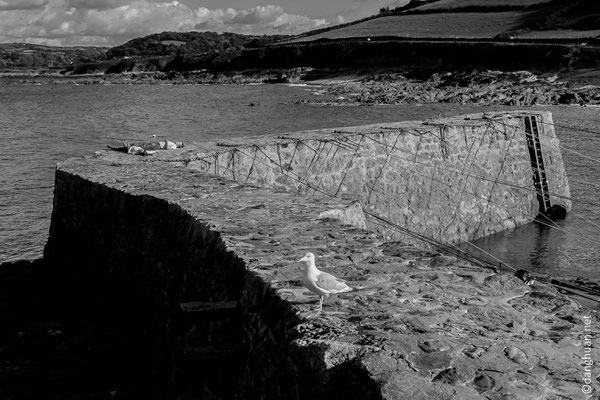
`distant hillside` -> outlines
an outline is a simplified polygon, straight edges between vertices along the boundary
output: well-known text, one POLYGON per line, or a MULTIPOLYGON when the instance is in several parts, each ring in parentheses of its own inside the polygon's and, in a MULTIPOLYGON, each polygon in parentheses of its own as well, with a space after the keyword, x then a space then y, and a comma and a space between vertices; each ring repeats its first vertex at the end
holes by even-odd
POLYGON ((108 48, 100 47, 57 47, 29 44, 14 44, 0 44, 0 70, 31 69, 63 69, 72 64, 98 62, 104 60, 108 48))
POLYGON ((561 38, 587 38, 600 37, 600 2, 595 0, 414 0, 407 5, 393 9, 382 8, 379 14, 356 22, 309 32, 297 36, 289 42, 311 41, 321 39, 338 39, 360 37, 395 36, 405 38, 494 38, 498 37, 561 38))
POLYGON ((197 32, 162 32, 131 40, 122 45, 111 48, 97 47, 57 47, 27 44, 0 44, 0 71, 56 69, 80 74, 110 72, 123 72, 136 68, 140 70, 154 70, 161 69, 168 65, 175 70, 180 65, 184 69, 192 68, 184 64, 205 65, 209 66, 225 63, 238 56, 243 48, 258 46, 288 38, 280 35, 268 36, 254 36, 231 33, 197 32))
POLYGON ((202 70, 221 71, 303 67, 330 68, 427 67, 433 69, 472 68, 494 68, 551 70, 555 68, 596 68, 600 62, 600 0, 412 0, 394 9, 383 7, 376 15, 357 21, 317 30, 294 36, 253 36, 231 33, 197 32, 162 32, 131 40, 114 48, 62 48, 22 44, 0 45, 0 70, 61 68, 64 74, 112 74, 145 72, 176 73, 202 70), (542 44, 528 39, 545 39, 542 44))
POLYGON ((253 36, 226 32, 220 34, 213 32, 162 32, 131 40, 124 44, 110 49, 107 53, 107 59, 118 59, 128 57, 141 57, 199 55, 207 53, 236 53, 246 46, 262 44, 287 38, 287 36, 253 36))

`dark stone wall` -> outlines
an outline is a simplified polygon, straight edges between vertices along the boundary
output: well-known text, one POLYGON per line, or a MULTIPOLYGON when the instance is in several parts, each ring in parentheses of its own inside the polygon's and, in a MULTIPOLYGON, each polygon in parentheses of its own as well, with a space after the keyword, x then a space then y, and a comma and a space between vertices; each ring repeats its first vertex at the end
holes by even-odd
POLYGON ((47 284, 48 276, 46 265, 42 259, 36 260, 22 260, 0 264, 0 332, 15 323, 19 323, 26 315, 28 317, 34 314, 38 316, 47 312, 50 305, 48 300, 49 288, 47 284))
MULTIPOLYGON (((343 364, 333 369, 324 359, 334 352, 327 346, 306 342, 297 303, 288 301, 280 295, 278 275, 284 273, 282 284, 303 292, 307 291, 297 282, 289 280, 288 274, 298 277, 301 270, 291 261, 299 258, 296 240, 311 246, 328 232, 345 231, 344 235, 372 241, 372 233, 341 223, 334 216, 355 204, 334 199, 297 197, 288 193, 278 193, 169 164, 145 162, 127 155, 111 153, 104 159, 74 159, 62 164, 56 172, 55 198, 50 237, 45 250, 45 259, 59 307, 68 312, 68 320, 86 330, 94 345, 105 349, 120 380, 118 392, 122 398, 177 398, 181 391, 177 377, 183 363, 182 350, 184 335, 180 330, 180 302, 239 300, 241 310, 240 337, 242 354, 236 363, 200 366, 198 371, 211 370, 220 380, 219 384, 247 399, 321 399, 338 377, 350 374, 354 364, 343 364), (230 376, 231 371, 240 368, 239 376, 230 376), (319 217, 326 210, 328 217, 319 217)), ((214 326, 207 335, 217 332, 227 335, 225 327, 214 326)), ((201 381, 203 376, 197 375, 194 380, 201 381)))
POLYGON ((294 329, 299 320, 289 303, 284 302, 269 285, 265 285, 265 281, 256 275, 249 275, 241 301, 244 312, 243 325, 243 331, 246 338, 245 343, 248 350, 247 362, 244 371, 242 390, 244 399, 297 399, 306 397, 299 397, 298 376, 299 370, 290 355, 290 343, 298 333, 294 329))
POLYGON ((222 67, 226 69, 271 68, 311 67, 324 68, 349 68, 402 67, 423 70, 488 68, 508 70, 531 69, 542 71, 554 70, 559 66, 567 67, 573 61, 582 67, 592 67, 597 64, 599 56, 597 50, 558 44, 504 43, 482 43, 474 41, 470 43, 397 41, 393 40, 378 42, 374 40, 369 42, 350 39, 343 41, 327 40, 295 45, 277 46, 247 50, 239 57, 222 67))
POLYGON ((210 227, 192 218, 179 206, 149 195, 132 195, 58 170, 56 174, 54 206, 49 240, 45 249, 45 262, 51 267, 56 299, 68 315, 69 320, 86 327, 92 332, 91 336, 110 345, 113 356, 121 359, 121 373, 128 383, 124 386, 134 394, 159 397, 165 394, 172 381, 181 351, 178 316, 180 303, 184 301, 238 300, 245 271, 243 264, 231 252, 227 252, 217 232, 212 231, 210 227))

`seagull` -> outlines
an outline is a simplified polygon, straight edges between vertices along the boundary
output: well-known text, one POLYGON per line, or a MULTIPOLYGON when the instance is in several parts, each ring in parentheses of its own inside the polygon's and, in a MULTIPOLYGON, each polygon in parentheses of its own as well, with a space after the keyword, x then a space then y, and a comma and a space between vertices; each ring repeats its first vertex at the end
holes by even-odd
POLYGON ((315 257, 313 253, 308 252, 298 261, 305 263, 303 278, 303 284, 312 292, 319 295, 320 301, 318 313, 321 313, 324 298, 328 298, 330 294, 342 293, 351 291, 356 289, 349 286, 342 280, 330 274, 323 272, 316 268, 315 261, 315 257))

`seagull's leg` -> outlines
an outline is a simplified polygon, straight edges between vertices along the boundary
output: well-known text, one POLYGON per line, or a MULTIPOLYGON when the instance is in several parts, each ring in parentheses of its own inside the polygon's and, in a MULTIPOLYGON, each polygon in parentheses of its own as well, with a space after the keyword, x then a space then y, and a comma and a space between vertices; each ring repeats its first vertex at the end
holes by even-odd
POLYGON ((320 303, 318 311, 318 313, 321 313, 322 312, 323 298, 324 300, 323 296, 320 296, 320 303))

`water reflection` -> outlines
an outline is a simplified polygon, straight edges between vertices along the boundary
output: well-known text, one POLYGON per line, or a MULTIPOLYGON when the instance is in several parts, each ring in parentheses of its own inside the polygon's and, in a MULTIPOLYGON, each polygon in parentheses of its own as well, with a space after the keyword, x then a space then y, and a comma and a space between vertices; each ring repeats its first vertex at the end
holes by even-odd
POLYGON ((517 269, 525 269, 535 273, 555 277, 576 275, 596 279, 599 266, 597 258, 591 262, 590 258, 598 249, 589 248, 590 251, 581 253, 582 241, 593 240, 568 230, 574 226, 568 215, 566 219, 547 222, 533 222, 510 230, 504 231, 473 241, 472 245, 467 243, 459 244, 460 248, 485 260, 491 264, 498 265, 498 258, 504 264, 517 269), (588 259, 587 263, 582 263, 582 256, 588 259), (476 248, 485 250, 481 252, 476 248), (487 254, 491 253, 493 257, 487 254))

